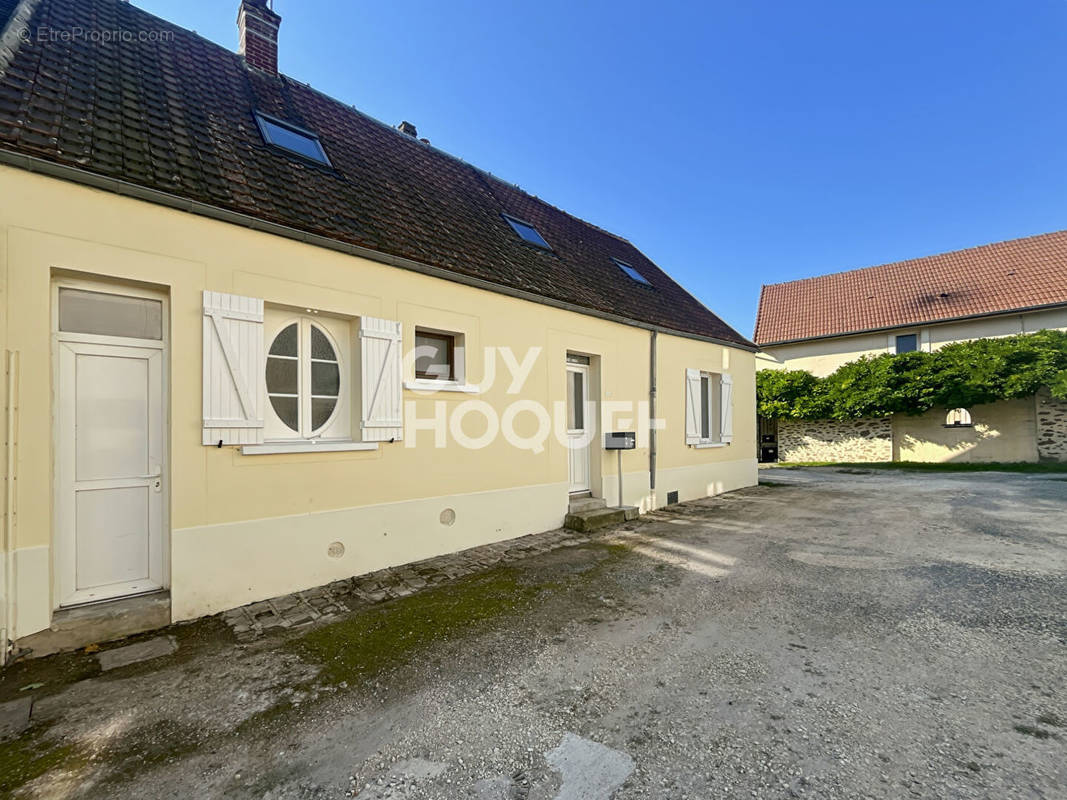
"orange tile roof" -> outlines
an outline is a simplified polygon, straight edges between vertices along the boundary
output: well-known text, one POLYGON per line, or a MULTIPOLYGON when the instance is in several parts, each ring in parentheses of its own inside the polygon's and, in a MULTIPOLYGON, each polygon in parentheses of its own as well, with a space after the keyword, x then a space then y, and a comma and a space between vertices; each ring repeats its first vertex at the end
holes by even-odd
POLYGON ((1029 309, 1067 303, 1067 230, 899 262, 766 286, 762 287, 754 340, 764 345, 1029 309))

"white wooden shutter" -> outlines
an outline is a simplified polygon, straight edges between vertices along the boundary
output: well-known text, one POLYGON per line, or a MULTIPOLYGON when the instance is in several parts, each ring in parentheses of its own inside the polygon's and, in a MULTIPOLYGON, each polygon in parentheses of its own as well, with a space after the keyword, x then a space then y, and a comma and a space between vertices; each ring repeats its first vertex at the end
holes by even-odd
POLYGON ((699 370, 691 369, 686 369, 685 404, 686 445, 695 445, 700 443, 701 439, 701 374, 699 370))
POLYGON ((726 443, 732 442, 733 434, 733 408, 732 375, 723 373, 720 378, 720 385, 721 391, 720 400, 721 442, 726 443))
POLYGON ((210 291, 203 292, 203 445, 263 443, 264 345, 263 300, 210 291))
POLYGON ((362 440, 367 441, 386 441, 401 440, 403 435, 402 406, 402 326, 400 322, 362 316, 360 323, 361 359, 362 440))

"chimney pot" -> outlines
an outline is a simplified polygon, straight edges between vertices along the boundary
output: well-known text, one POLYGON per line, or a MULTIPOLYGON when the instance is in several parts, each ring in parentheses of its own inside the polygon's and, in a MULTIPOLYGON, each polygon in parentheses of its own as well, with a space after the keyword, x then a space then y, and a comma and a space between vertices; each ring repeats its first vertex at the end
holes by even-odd
POLYGON ((407 121, 403 121, 397 126, 398 130, 414 138, 417 138, 417 130, 415 125, 407 121))
POLYGON ((270 0, 242 0, 237 21, 240 37, 239 53, 243 56, 248 66, 274 75, 278 74, 278 35, 281 17, 272 10, 270 0))

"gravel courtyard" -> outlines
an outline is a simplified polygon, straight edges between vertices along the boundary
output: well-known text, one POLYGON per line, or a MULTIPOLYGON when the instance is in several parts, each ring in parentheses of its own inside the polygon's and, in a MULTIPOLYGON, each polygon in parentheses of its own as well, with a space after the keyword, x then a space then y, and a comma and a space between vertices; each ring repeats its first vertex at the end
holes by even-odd
POLYGON ((762 471, 762 486, 657 512, 621 529, 354 612, 328 624, 272 633, 242 644, 219 618, 171 628, 176 653, 102 673, 94 654, 80 653, 16 665, 0 678, 0 702, 34 696, 32 723, 18 737, 0 743, 0 794, 35 797, 405 798, 560 799, 759 797, 1067 798, 1067 475, 897 472, 825 469, 762 471))

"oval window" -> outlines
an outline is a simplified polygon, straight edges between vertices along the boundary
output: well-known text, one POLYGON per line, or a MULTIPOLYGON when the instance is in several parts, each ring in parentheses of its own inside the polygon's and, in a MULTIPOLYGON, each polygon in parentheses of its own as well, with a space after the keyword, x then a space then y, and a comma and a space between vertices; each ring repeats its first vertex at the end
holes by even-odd
POLYGON ((274 339, 269 350, 266 366, 266 384, 268 396, 272 406, 279 419, 291 430, 299 433, 299 332, 297 323, 292 323, 281 330, 274 339))
POLYGON ((311 335, 311 427, 313 432, 323 428, 329 421, 337 407, 340 390, 340 365, 336 351, 326 334, 313 323, 310 327, 311 335))
POLYGON ((265 373, 267 394, 274 413, 287 428, 306 437, 313 436, 328 425, 339 405, 341 386, 341 367, 337 350, 325 330, 309 320, 304 319, 287 325, 278 332, 271 343, 267 356, 265 373))

